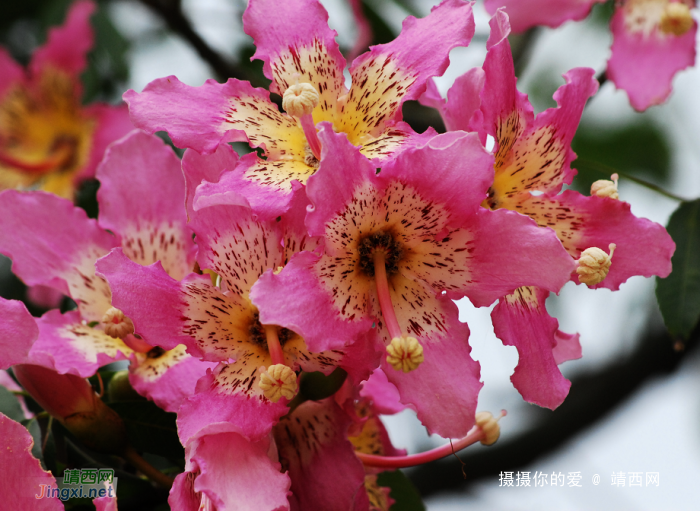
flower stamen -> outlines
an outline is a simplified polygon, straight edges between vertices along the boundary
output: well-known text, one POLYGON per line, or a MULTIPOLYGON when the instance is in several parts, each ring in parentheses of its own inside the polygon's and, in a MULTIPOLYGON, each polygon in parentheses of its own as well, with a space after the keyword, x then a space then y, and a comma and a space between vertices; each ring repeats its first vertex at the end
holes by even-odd
POLYGON ((275 364, 270 366, 261 373, 259 384, 266 398, 273 402, 277 402, 283 397, 290 400, 296 395, 298 391, 297 376, 291 368, 283 364, 275 364))
POLYGON ((122 311, 114 307, 110 307, 103 316, 101 321, 104 326, 104 332, 111 337, 116 338, 123 339, 127 336, 134 333, 134 326, 132 321, 124 315, 122 311))
POLYGON ((595 285, 603 281, 606 277, 609 271, 611 264, 611 259, 616 248, 616 244, 612 243, 609 246, 610 253, 608 254, 598 247, 591 247, 583 251, 578 261, 578 265, 576 272, 579 276, 579 282, 590 286, 595 285))
POLYGON ((321 143, 318 137, 312 114, 313 110, 320 103, 320 95, 313 86, 307 83, 298 83, 291 86, 284 92, 282 105, 287 114, 297 118, 301 125, 312 153, 317 160, 321 160, 321 143))
POLYGON ((665 34, 672 34, 676 36, 681 36, 688 32, 692 27, 694 22, 689 8, 685 3, 679 2, 670 2, 665 7, 659 23, 659 30, 665 34))
POLYGON ((613 173, 610 180, 596 180, 591 186, 591 194, 600 197, 615 199, 619 199, 618 186, 619 177, 617 173, 613 173))
POLYGON ((453 454, 475 443, 480 441, 485 445, 490 445, 498 439, 500 431, 498 420, 508 414, 503 409, 500 415, 494 418, 489 412, 481 412, 476 415, 476 426, 470 430, 466 436, 459 440, 422 453, 404 456, 386 456, 367 454, 359 452, 355 453, 360 460, 365 466, 392 469, 412 467, 433 461, 453 454))

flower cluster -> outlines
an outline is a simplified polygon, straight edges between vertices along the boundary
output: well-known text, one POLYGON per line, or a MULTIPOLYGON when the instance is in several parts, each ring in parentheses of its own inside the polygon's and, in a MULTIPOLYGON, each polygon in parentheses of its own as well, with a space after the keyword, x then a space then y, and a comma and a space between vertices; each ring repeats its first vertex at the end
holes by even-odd
MULTIPOLYGON (((318 0, 251 0, 243 18, 245 31, 253 38, 272 92, 283 98, 281 112, 267 91, 235 79, 190 87, 169 76, 124 95, 136 130, 109 146, 98 168, 100 216, 93 221, 66 200, 43 192, 6 191, 0 194, 0 251, 12 259, 14 272, 29 285, 46 285, 73 299, 78 308, 64 313, 52 309, 35 321, 18 302, 2 301, 2 369, 12 366, 28 393, 39 396, 53 376, 82 381, 108 362, 129 359, 132 388, 177 415, 178 432, 187 460, 170 493, 171 509, 388 509, 392 500, 376 478, 382 470, 424 462, 452 451, 443 449, 412 457, 392 446, 379 415, 411 407, 429 432, 459 440, 459 448, 479 440, 489 445, 499 436, 495 418, 476 411, 481 382, 479 364, 470 356, 469 327, 459 320, 455 301, 466 297, 478 308, 498 302, 491 315, 497 336, 521 356, 511 381, 527 401, 554 409, 565 399, 570 385, 557 366, 581 355, 578 335, 562 333, 545 309, 545 299, 569 281, 614 290, 633 275, 668 275, 674 244, 662 226, 633 216, 612 182, 596 183, 591 197, 561 188, 573 180, 571 142, 586 102, 599 88, 591 69, 572 69, 555 96, 558 106, 535 116, 527 98, 516 89, 506 12, 498 10, 493 17, 485 65, 460 76, 444 101, 431 79, 445 72, 451 48, 468 45, 475 32, 471 2, 445 0, 423 19, 408 18, 396 40, 372 48, 349 65, 350 85, 346 87, 345 62, 318 0), (417 99, 439 110, 449 131, 417 133, 400 118, 404 102, 417 99), (162 130, 185 152, 182 161, 153 133, 162 130), (256 150, 239 157, 228 143, 246 141, 256 150), (484 147, 489 136, 496 142, 492 151, 484 147)), ((113 423, 95 402, 94 391, 86 389, 48 410, 80 437, 87 419, 113 423)), ((113 451, 128 457, 133 449, 126 443, 113 451)), ((62 152, 53 147, 41 164, 62 152)))

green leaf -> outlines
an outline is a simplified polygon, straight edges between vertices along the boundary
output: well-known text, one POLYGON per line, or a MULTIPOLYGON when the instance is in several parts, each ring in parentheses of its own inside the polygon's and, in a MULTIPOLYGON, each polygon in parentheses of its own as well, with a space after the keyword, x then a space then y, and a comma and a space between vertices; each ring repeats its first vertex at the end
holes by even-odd
POLYGON ((671 334, 687 339, 700 319, 700 199, 690 202, 682 203, 671 217, 667 229, 676 244, 676 250, 672 258, 673 271, 670 276, 664 279, 657 278, 656 295, 666 326, 671 334))
POLYGON ((15 421, 20 422, 24 420, 24 415, 18 400, 15 395, 4 387, 0 385, 0 412, 15 421))
POLYGON ((595 180, 610 179, 610 172, 602 172, 597 165, 586 164, 589 162, 595 162, 624 173, 650 180, 657 184, 665 184, 670 174, 670 148, 664 132, 653 121, 640 119, 635 124, 611 129, 602 129, 598 126, 587 123, 581 124, 572 143, 572 148, 579 158, 571 165, 579 171, 573 182, 573 187, 585 195, 590 195, 590 186, 595 180))
POLYGON ((176 414, 166 412, 149 401, 122 401, 107 404, 118 413, 123 420, 126 428, 129 441, 136 450, 156 454, 167 458, 176 460, 184 457, 184 450, 177 435, 176 414))
POLYGON ((343 384, 347 376, 347 372, 341 368, 336 368, 330 375, 326 376, 320 372, 303 373, 300 382, 300 392, 305 399, 317 401, 331 396, 337 392, 343 384))
POLYGON ((425 511, 425 506, 418 491, 407 477, 399 470, 391 472, 387 471, 383 472, 378 475, 377 482, 379 486, 388 487, 391 489, 390 497, 396 501, 391 507, 391 511, 425 511))

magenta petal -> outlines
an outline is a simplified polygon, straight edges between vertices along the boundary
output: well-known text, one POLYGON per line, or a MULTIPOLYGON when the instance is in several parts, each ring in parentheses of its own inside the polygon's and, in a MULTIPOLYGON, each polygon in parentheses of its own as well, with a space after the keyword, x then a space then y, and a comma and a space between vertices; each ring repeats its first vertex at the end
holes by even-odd
POLYGON ((552 409, 557 408, 567 397, 571 382, 563 377, 557 365, 553 352, 557 342, 556 335, 559 323, 546 312, 545 303, 548 291, 537 288, 519 288, 515 293, 501 299, 492 312, 492 319, 496 336, 507 346, 515 346, 519 355, 519 361, 511 378, 515 387, 526 401, 552 409))
MULTIPOLYGON (((583 224, 580 229, 580 238, 573 240, 575 244, 573 257, 578 258, 583 250, 592 247, 597 247, 609 252, 608 247, 610 243, 615 243, 616 247, 608 275, 601 283, 590 287, 616 290, 632 276, 639 275, 646 277, 657 276, 664 278, 671 272, 671 257, 675 249, 675 244, 664 227, 647 219, 635 217, 631 212, 630 204, 623 201, 593 196, 586 197, 570 189, 557 197, 559 202, 571 208, 574 214, 583 215, 583 224)), ((572 280, 578 282, 577 274, 572 274, 572 280)))
POLYGON ((201 496, 194 489, 195 474, 191 472, 183 472, 176 476, 172 487, 169 494, 168 502, 171 511, 200 511, 201 496))
POLYGON ((373 410, 379 414, 393 415, 403 410, 407 407, 400 402, 400 396, 398 390, 395 385, 388 381, 386 374, 381 368, 377 368, 372 374, 368 380, 363 383, 360 391, 360 395, 371 400, 373 410))
POLYGON ((470 262, 471 270, 474 276, 466 295, 477 307, 490 305, 494 300, 511 292, 521 286, 538 286, 557 293, 570 276, 575 267, 575 263, 565 250, 552 230, 538 227, 530 218, 508 210, 491 211, 482 209, 477 214, 473 231, 478 242, 473 245, 474 249, 470 262))
POLYGON ((543 25, 554 28, 569 20, 577 21, 586 17, 594 4, 606 0, 485 0, 485 8, 492 16, 499 7, 505 7, 505 11, 509 16, 514 33, 519 33, 538 25, 543 25))
POLYGON ((296 408, 292 415, 281 422, 274 432, 280 458, 285 462, 291 482, 291 494, 290 501, 293 509, 301 511, 317 511, 338 510, 359 511, 368 509, 367 494, 364 487, 365 472, 361 463, 355 454, 353 446, 347 438, 347 433, 351 418, 331 399, 319 402, 307 401, 296 408))
POLYGON ((432 138, 424 147, 410 149, 402 153, 382 169, 377 179, 387 188, 391 181, 401 181, 410 184, 424 200, 443 205, 454 219, 462 219, 475 213, 487 195, 489 187, 493 180, 493 156, 483 148, 476 133, 450 132, 432 138))
POLYGON ((221 174, 217 183, 204 182, 197 188, 194 200, 194 210, 199 210, 209 206, 224 205, 232 205, 249 206, 261 220, 272 220, 286 211, 292 198, 292 193, 280 187, 266 185, 259 181, 246 178, 247 169, 259 162, 256 152, 252 152, 240 158, 239 166, 231 167, 226 167, 228 171, 221 174))
POLYGON ((131 259, 142 264, 149 264, 159 259, 170 275, 179 280, 189 273, 194 264, 194 244, 184 208, 185 186, 179 158, 160 138, 136 131, 109 147, 97 172, 101 185, 97 195, 100 209, 98 224, 120 236, 123 249, 131 259))
POLYGON ((43 470, 39 461, 31 455, 33 441, 32 437, 25 427, 0 413, 0 498, 7 509, 18 510, 45 511, 63 511, 64 507, 62 502, 55 498, 38 498, 48 486, 56 489, 56 481, 51 473, 43 470))
POLYGON ((196 393, 183 401, 178 414, 178 432, 181 440, 184 445, 201 430, 210 424, 220 422, 228 422, 235 425, 238 431, 247 438, 251 440, 259 440, 268 434, 273 426, 288 410, 284 398, 276 403, 260 400, 241 393, 227 394, 221 393, 212 385, 215 381, 212 371, 210 370, 198 381, 196 393))
POLYGON ((25 80, 25 72, 21 65, 14 61, 14 60, 7 50, 0 48, 0 101, 2 101, 4 95, 10 88, 16 85, 21 85, 25 80))
POLYGON ((96 169, 101 161, 108 146, 113 142, 119 139, 134 129, 129 116, 128 110, 125 104, 121 104, 117 106, 97 103, 86 107, 83 111, 86 117, 92 119, 97 123, 91 139, 90 152, 87 162, 76 177, 79 180, 93 177, 96 169))
POLYGON ((92 500, 94 505, 95 505, 96 511, 118 511, 117 502, 117 497, 99 497, 92 500))
POLYGON ((112 290, 112 304, 119 309, 133 321, 136 333, 143 336, 148 343, 169 350, 180 344, 185 344, 192 355, 203 356, 193 339, 183 331, 182 309, 183 305, 182 286, 187 282, 209 282, 209 278, 191 274, 181 283, 171 278, 163 269, 162 265, 158 262, 146 267, 140 265, 132 261, 124 255, 121 249, 116 249, 107 256, 100 259, 96 264, 97 271, 108 281, 112 290))
POLYGON ((680 36, 662 34, 658 28, 654 28, 650 34, 646 35, 642 32, 632 33, 626 29, 625 8, 618 8, 611 21, 611 30, 613 34, 612 55, 608 63, 607 74, 616 87, 627 92, 631 104, 637 111, 642 111, 651 106, 665 102, 672 90, 671 83, 676 73, 695 63, 697 22, 694 22, 692 29, 680 36))
POLYGON ((294 71, 303 72, 305 68, 316 68, 314 74, 309 78, 323 78, 325 83, 314 83, 315 88, 321 93, 329 89, 336 93, 336 97, 327 99, 336 100, 338 92, 344 89, 343 71, 345 67, 345 61, 335 40, 336 32, 328 27, 328 15, 321 3, 316 0, 289 0, 282 2, 275 0, 252 0, 243 15, 244 31, 253 38, 257 49, 252 59, 259 59, 264 61, 263 71, 266 77, 272 80, 270 91, 282 95, 286 89, 286 82, 294 71), (315 57, 312 64, 309 57, 315 57), (324 60, 318 64, 319 58, 324 60))
POLYGON ((0 298, 0 316, 2 320, 0 324, 0 369, 6 369, 15 364, 26 363, 29 352, 40 331, 35 321, 22 302, 0 298))
POLYGON ((287 497, 290 485, 289 476, 281 472, 280 464, 270 459, 270 440, 266 438, 250 441, 236 431, 227 431, 219 424, 214 424, 193 440, 188 450, 188 469, 198 469, 199 473, 194 481, 194 490, 207 496, 218 511, 286 511, 290 509, 287 497))
MULTIPOLYGON (((452 48, 469 44, 474 34, 475 28, 471 4, 460 0, 445 0, 433 8, 427 17, 419 19, 410 16, 404 20, 401 33, 396 39, 389 43, 372 47, 370 51, 357 58, 350 68, 353 81, 348 105, 352 104, 354 91, 363 87, 358 82, 366 68, 385 59, 400 70, 395 79, 398 83, 407 75, 411 76, 410 83, 406 83, 407 89, 399 98, 396 113, 390 112, 390 118, 385 120, 398 119, 401 111, 400 106, 404 101, 417 99, 425 92, 427 80, 435 76, 441 76, 449 64, 449 53, 452 48)), ((378 127, 381 123, 381 119, 376 119, 378 127)), ((388 82, 387 91, 392 85, 388 82)))
POLYGON ((325 234, 325 224, 349 201, 357 187, 368 181, 376 184, 376 168, 347 140, 347 136, 343 133, 335 133, 332 126, 327 123, 320 123, 319 137, 322 143, 322 154, 321 161, 318 171, 307 181, 307 194, 313 206, 310 210, 306 220, 307 227, 310 235, 315 236, 321 236, 325 234), (352 171, 344 171, 340 169, 352 169, 352 171))
POLYGON ((571 360, 580 359, 582 356, 582 349, 580 343, 580 333, 568 334, 559 330, 555 334, 556 345, 553 350, 554 360, 558 364, 571 360))
POLYGON ((62 315, 59 310, 50 310, 37 320, 40 334, 30 353, 31 363, 54 369, 58 373, 63 374, 68 373, 86 377, 92 376, 100 367, 115 361, 127 359, 132 352, 121 340, 108 337, 103 331, 90 328, 82 323, 80 314, 76 311, 70 311, 62 315))
POLYGON ((183 400, 194 394, 197 381, 206 374, 207 369, 216 367, 216 363, 203 361, 186 354, 182 346, 166 352, 155 361, 142 354, 136 354, 137 361, 130 366, 129 380, 135 390, 140 394, 155 402, 161 408, 169 412, 177 412, 183 400))
POLYGON ((430 434, 436 433, 446 438, 464 437, 474 424, 478 394, 483 385, 480 381, 480 365, 470 356, 471 348, 468 342, 469 334, 469 326, 458 321, 458 311, 456 305, 444 296, 440 296, 441 307, 447 314, 447 333, 443 336, 420 339, 424 352, 424 361, 414 370, 408 373, 395 370, 383 359, 382 368, 388 379, 398 389, 402 403, 416 410, 417 415, 430 434))
POLYGON ((215 151, 209 155, 201 155, 197 152, 191 149, 186 150, 182 159, 182 171, 185 177, 186 199, 186 208, 188 216, 192 213, 196 190, 198 186, 204 182, 212 184, 218 183, 220 176, 226 171, 233 171, 238 163, 239 158, 238 155, 229 144, 224 143, 219 145, 215 151))
POLYGON ((461 130, 466 131, 477 131, 483 123, 482 114, 480 109, 481 103, 480 95, 485 83, 485 74, 483 68, 474 68, 457 78, 447 94, 447 100, 441 112, 447 131, 461 130))
POLYGON ((318 352, 335 349, 341 349, 348 343, 372 329, 372 320, 368 318, 361 318, 351 322, 345 321, 335 309, 330 295, 321 285, 313 268, 319 257, 315 254, 308 252, 302 252, 295 255, 278 275, 270 271, 263 274, 253 287, 250 294, 251 301, 259 308, 261 323, 278 325, 291 329, 303 338, 311 352, 318 352))
POLYGON ((52 287, 76 300, 81 313, 86 321, 99 321, 110 306, 108 286, 100 279, 94 276, 94 261, 107 253, 116 243, 115 237, 100 228, 95 220, 88 219, 83 209, 74 207, 71 202, 44 192, 20 192, 8 190, 0 194, 0 251, 13 260, 13 272, 29 285, 43 284, 52 287))
POLYGON ((73 3, 62 26, 50 28, 46 44, 34 52, 30 66, 30 70, 34 76, 38 76, 41 71, 47 67, 54 67, 73 75, 78 75, 87 65, 87 53, 93 46, 93 31, 89 21, 95 9, 95 4, 91 1, 83 0, 73 3))
POLYGON ((357 385, 371 377, 372 371, 379 366, 381 358, 385 355, 385 347, 375 330, 371 330, 358 336, 356 340, 342 348, 343 356, 339 363, 339 367, 343 368, 348 374, 350 381, 357 385))
POLYGON ((220 143, 249 140, 243 130, 245 126, 236 118, 228 118, 231 109, 236 113, 236 105, 244 101, 251 104, 257 102, 270 105, 269 93, 265 89, 254 88, 248 83, 233 79, 221 85, 213 79, 207 80, 201 87, 192 87, 180 82, 174 75, 156 80, 149 83, 140 94, 130 89, 122 96, 128 105, 133 125, 151 134, 162 130, 167 131, 175 145, 182 148, 191 148, 203 154, 215 152, 220 143))

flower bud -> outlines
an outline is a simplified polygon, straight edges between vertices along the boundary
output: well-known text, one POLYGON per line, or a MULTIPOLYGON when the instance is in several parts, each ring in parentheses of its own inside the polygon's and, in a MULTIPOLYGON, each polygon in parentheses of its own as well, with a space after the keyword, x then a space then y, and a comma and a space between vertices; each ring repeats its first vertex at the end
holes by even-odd
POLYGON ((71 374, 60 374, 50 369, 38 365, 20 364, 13 367, 14 374, 22 386, 40 406, 70 431, 79 441, 92 450, 112 454, 122 454, 127 446, 126 432, 123 422, 117 413, 102 402, 85 379, 71 374))

